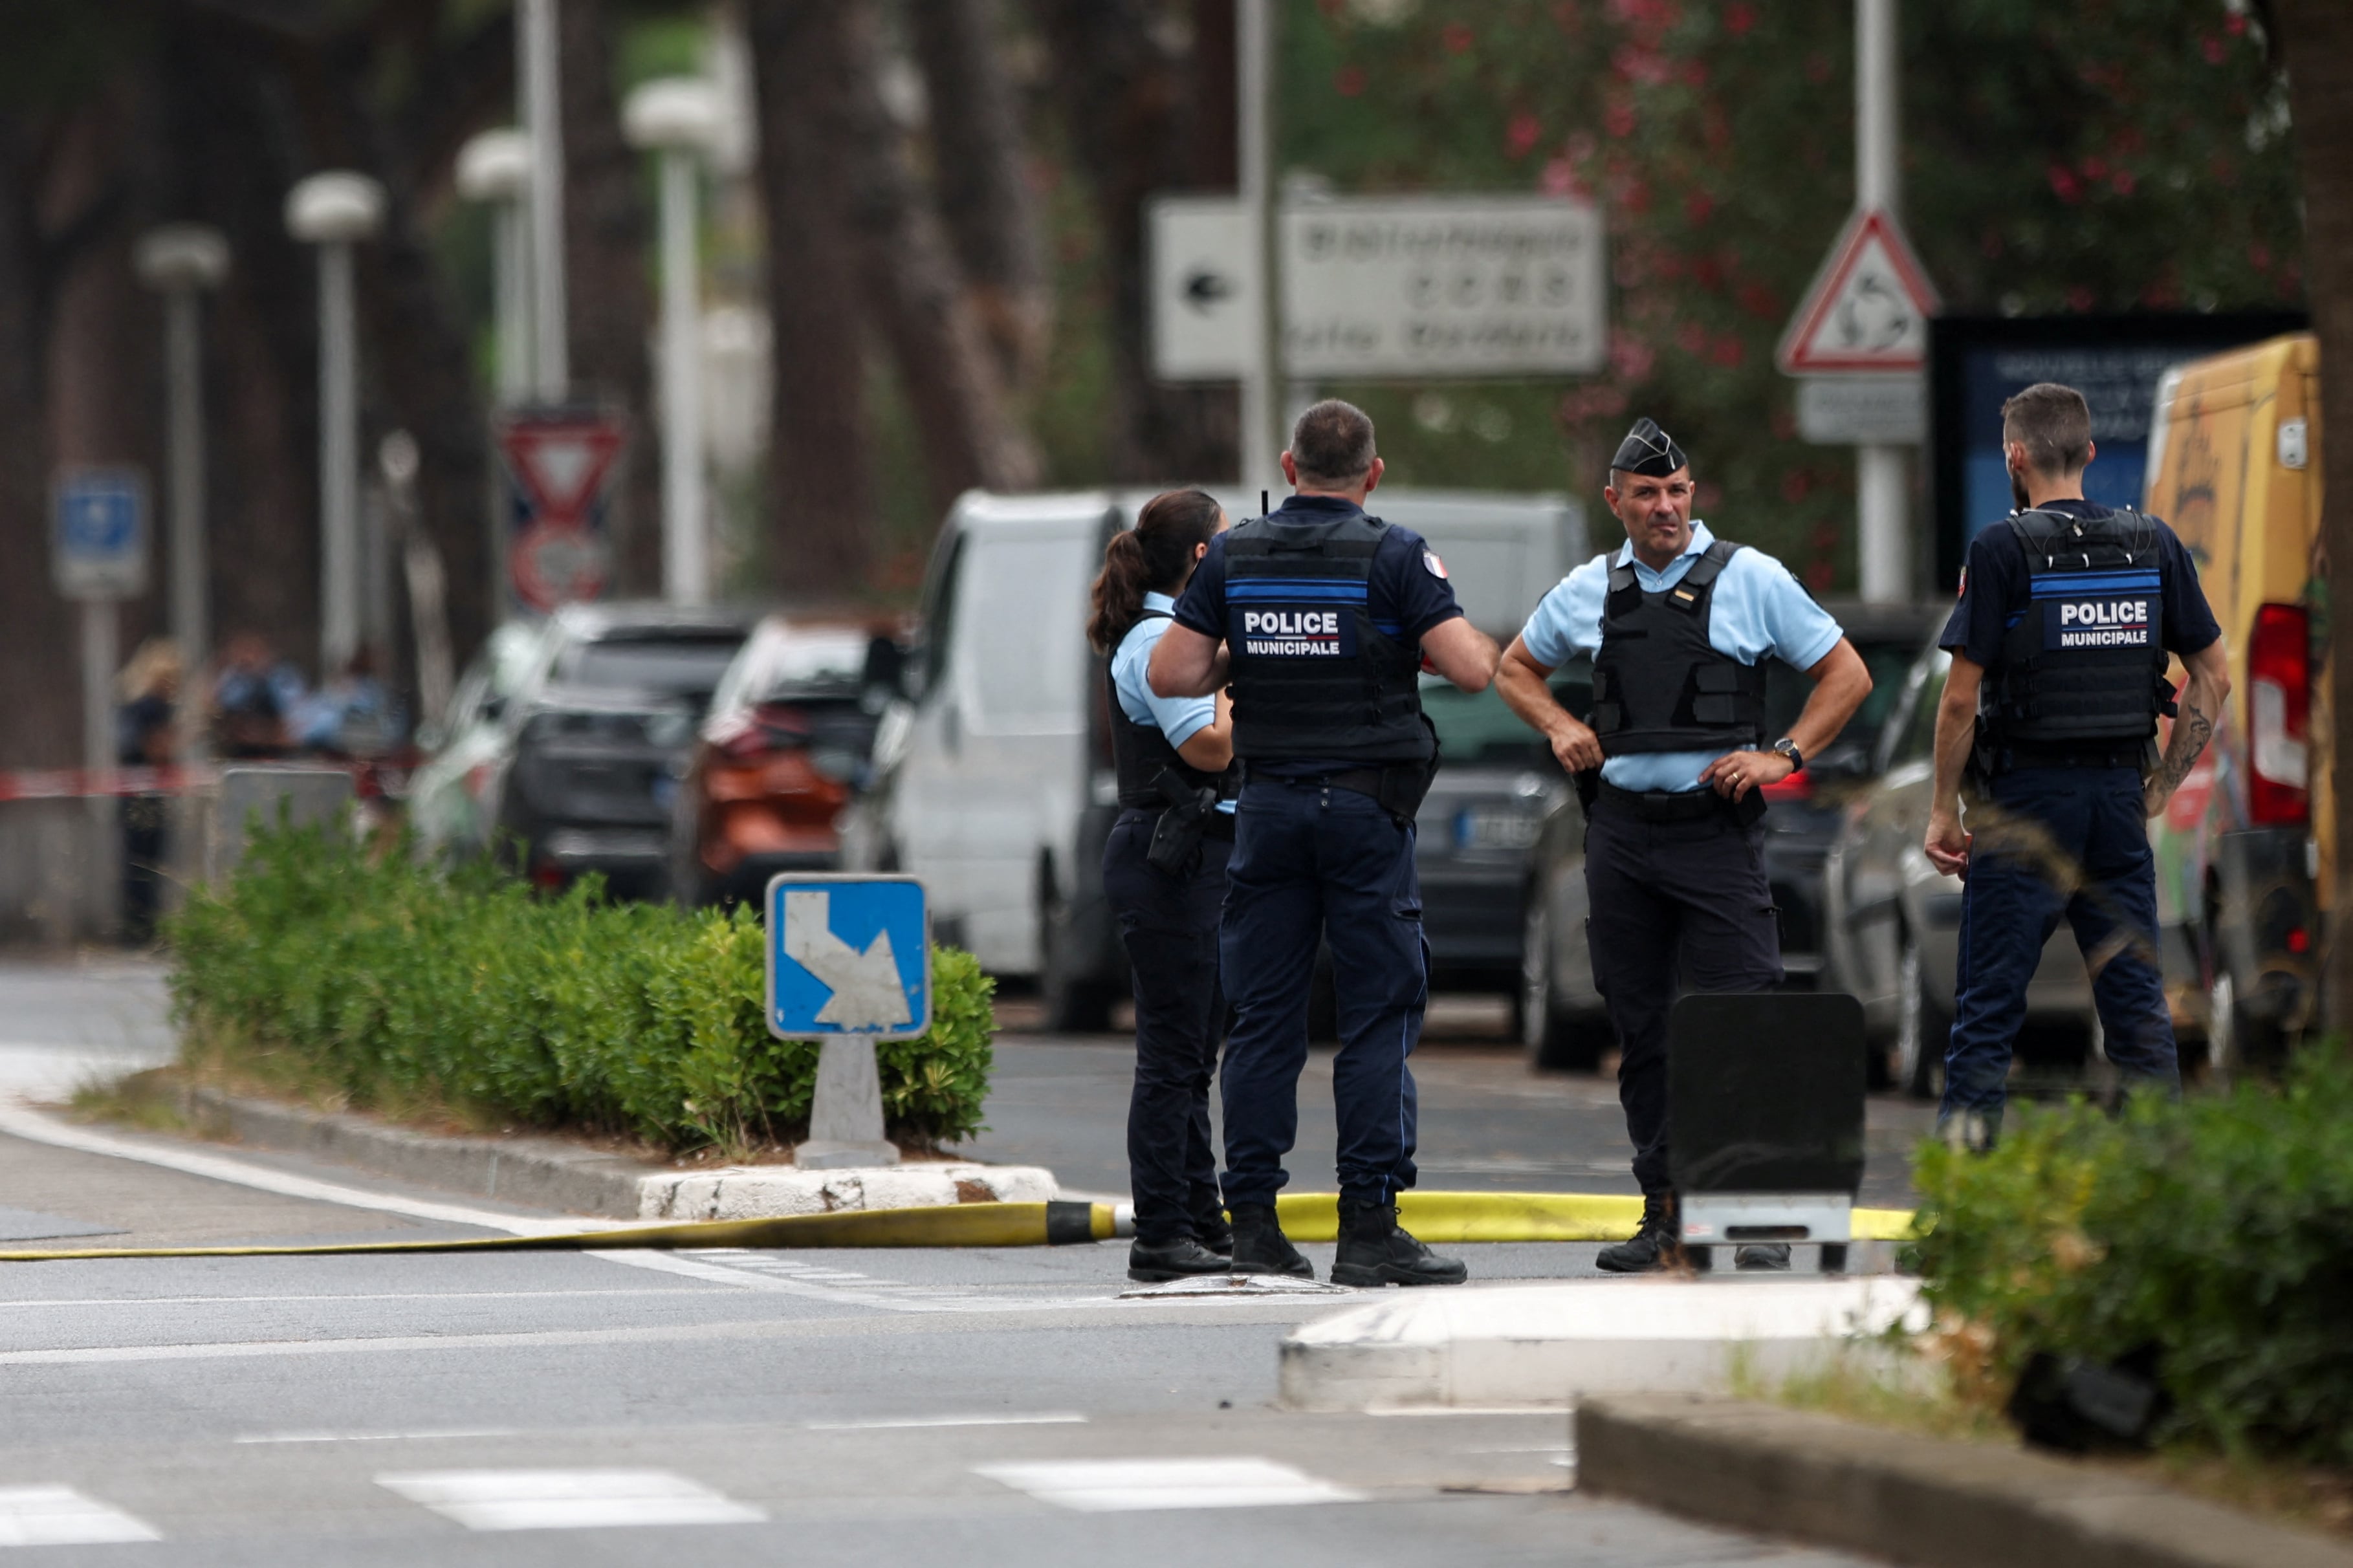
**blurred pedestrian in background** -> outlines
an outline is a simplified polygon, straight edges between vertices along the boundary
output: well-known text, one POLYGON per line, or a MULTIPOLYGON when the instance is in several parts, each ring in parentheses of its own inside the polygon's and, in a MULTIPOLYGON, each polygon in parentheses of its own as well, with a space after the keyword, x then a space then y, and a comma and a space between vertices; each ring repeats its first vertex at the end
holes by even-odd
POLYGON ((298 753, 340 760, 369 761, 383 758, 397 749, 406 734, 406 714, 376 674, 372 656, 363 648, 333 677, 293 703, 286 717, 286 739, 298 753))
POLYGON ((266 639, 253 631, 243 631, 228 640, 212 690, 211 711, 216 754, 225 759, 262 759, 283 755, 288 746, 287 719, 305 695, 305 684, 298 671, 276 655, 266 639))
MULTIPOLYGON (((180 649, 167 638, 156 637, 142 644, 117 677, 116 762, 125 768, 164 768, 178 762, 174 717, 185 680, 180 649)), ((121 805, 123 863, 121 889, 121 931, 124 942, 142 945, 154 940, 169 846, 169 794, 160 790, 129 795, 121 805)))
POLYGON ((1160 494, 1144 507, 1134 528, 1113 536, 1093 588, 1090 641, 1110 656, 1111 726, 1121 810, 1104 847, 1103 884, 1129 956, 1135 1011, 1136 1056, 1127 1136, 1136 1228, 1129 1277, 1149 1282, 1229 1270, 1233 1240, 1219 1192, 1208 1104, 1225 1011, 1219 978, 1218 931, 1234 834, 1233 799, 1239 791, 1229 695, 1161 698, 1145 680, 1151 652, 1170 626, 1176 601, 1228 518, 1212 496, 1190 489, 1160 494))
POLYGON ((1332 1280, 1356 1286, 1460 1284, 1467 1267, 1433 1253, 1398 1225, 1398 1194, 1414 1185, 1417 1107, 1408 1060, 1419 1037, 1429 986, 1413 818, 1438 763, 1436 732, 1420 710, 1419 673, 1424 664, 1467 692, 1483 691, 1497 668, 1495 645, 1464 618, 1440 561, 1417 534, 1367 515, 1365 502, 1384 474, 1371 419, 1351 404, 1330 398, 1302 414, 1281 461, 1295 492, 1271 516, 1248 521, 1212 541, 1151 658, 1150 684, 1159 695, 1203 697, 1232 683, 1235 751, 1247 766, 1220 937, 1221 971, 1239 1010, 1222 1075, 1227 1164, 1223 1191, 1234 1223, 1236 1270, 1310 1277, 1313 1268, 1282 1234, 1274 1205, 1297 1131, 1297 1081, 1308 1057, 1307 999, 1319 938, 1331 948, 1342 1041, 1334 1069, 1341 1226, 1332 1280))

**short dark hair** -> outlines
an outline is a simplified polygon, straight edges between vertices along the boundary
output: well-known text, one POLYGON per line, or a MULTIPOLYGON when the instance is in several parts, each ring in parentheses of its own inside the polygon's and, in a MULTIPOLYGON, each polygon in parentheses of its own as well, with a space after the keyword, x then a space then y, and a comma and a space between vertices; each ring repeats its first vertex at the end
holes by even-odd
POLYGON ((2074 474, 2087 464, 2091 441, 2091 422, 2087 402, 2078 390, 2060 384, 2042 383, 2030 385, 2006 401, 2001 407, 2003 440, 2023 446, 2030 464, 2038 473, 2055 476, 2074 474))
POLYGON ((1361 409, 1343 400, 1333 398, 1319 401, 1304 411, 1294 425, 1290 447, 1300 483, 1338 486, 1349 485, 1367 473, 1377 457, 1374 423, 1361 409))

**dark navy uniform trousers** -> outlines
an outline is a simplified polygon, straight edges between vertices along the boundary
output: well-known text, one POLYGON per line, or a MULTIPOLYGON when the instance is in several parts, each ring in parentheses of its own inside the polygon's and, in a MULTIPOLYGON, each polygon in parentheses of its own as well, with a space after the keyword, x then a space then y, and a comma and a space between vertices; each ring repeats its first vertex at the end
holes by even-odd
POLYGON ((1369 795, 1314 783, 1259 776, 1243 788, 1220 934, 1223 978, 1237 1012, 1222 1073, 1227 1204, 1271 1205, 1289 1177, 1282 1163, 1296 1140, 1298 1080, 1307 1058, 1307 1002, 1319 937, 1328 941, 1334 965, 1341 1045, 1334 1068, 1338 1182, 1343 1201, 1361 1205, 1385 1205, 1414 1184, 1417 1104, 1408 1060, 1419 1037, 1427 997, 1428 963, 1411 826, 1401 828, 1369 795))
POLYGON ((1988 809, 1972 807, 1970 858, 1964 890, 1957 965, 1957 987, 1939 1124, 1968 1112, 1998 1121, 2030 982, 2062 915, 2069 921, 2090 970, 2105 1054, 2124 1079, 2178 1091, 2179 1080, 2175 1040, 2158 965, 2155 874, 2140 776, 2137 769, 2052 767, 2015 769, 1992 780, 1988 809))
POLYGON ((1632 1172, 1646 1194, 1670 1190, 1667 1017, 1679 985, 1695 992, 1735 993, 1770 990, 1782 982, 1778 921, 1762 860, 1763 826, 1741 827, 1725 810, 1693 821, 1646 821, 1634 806, 1605 798, 1598 801, 1588 820, 1585 863, 1588 899, 1588 939, 1593 972, 1620 1045, 1620 1094, 1635 1154, 1632 1172))
POLYGON ((1117 919, 1130 963, 1135 1011, 1136 1058, 1128 1125, 1128 1149, 1137 1239, 1160 1246, 1189 1235, 1205 1241, 1225 1233, 1208 1104, 1225 1009, 1219 984, 1218 932, 1231 842, 1205 837, 1198 868, 1189 877, 1178 879, 1152 867, 1145 858, 1160 813, 1132 808, 1121 812, 1106 843, 1103 867, 1105 892, 1117 919))

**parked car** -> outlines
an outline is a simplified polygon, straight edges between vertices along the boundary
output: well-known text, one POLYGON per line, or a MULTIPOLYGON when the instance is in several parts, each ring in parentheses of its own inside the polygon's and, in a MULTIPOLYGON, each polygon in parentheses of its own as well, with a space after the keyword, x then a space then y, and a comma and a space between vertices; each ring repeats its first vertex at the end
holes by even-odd
MULTIPOLYGON (((1052 1027, 1101 1028, 1127 985, 1125 960, 1099 885, 1102 847, 1117 811, 1102 662, 1085 645, 1086 593, 1112 532, 1129 525, 1150 492, 1087 491, 1012 496, 968 493, 951 512, 934 553, 903 700, 886 713, 875 744, 873 789, 852 805, 845 828, 844 860, 856 868, 900 868, 924 879, 941 940, 968 947, 993 973, 1038 980, 1052 1027)), ((1491 631, 1514 632, 1582 546, 1582 514, 1564 498, 1384 489, 1376 511, 1430 538, 1473 621, 1491 631)), ((1211 486, 1234 518, 1258 510, 1258 498, 1211 486)))
POLYGON ((2331 710, 2324 668, 2316 667, 2314 637, 2326 604, 2319 527, 2322 447, 2318 344, 2301 332, 2196 362, 2168 373, 2158 387, 2149 444, 2146 509, 2171 523, 2191 552, 2227 644, 2233 695, 2209 748, 2153 826, 2162 959, 2186 1065, 2228 1073, 2242 1064, 2271 1065, 2318 1022, 2320 955, 2332 898, 2327 848, 2336 837, 2327 744, 2315 721, 2331 710))
POLYGON ((509 704, 530 676, 547 623, 512 621, 496 627, 459 681, 443 721, 422 729, 417 740, 427 757, 411 775, 406 796, 408 820, 420 854, 446 858, 478 851, 489 843, 491 816, 481 807, 503 745, 502 722, 509 704))
MULTIPOLYGON (((1920 1098, 1939 1095, 1956 988, 1962 883, 1934 870, 1922 848, 1932 795, 1934 721, 1951 656, 1932 646, 1919 654, 1904 682, 1881 743, 1878 781, 1849 802, 1824 868, 1824 910, 1831 986, 1859 997, 1874 1046, 1884 1053, 1885 1077, 1896 1087, 1920 1098)), ((2063 921, 2049 941, 2029 989, 2018 1054, 2025 1068, 2078 1072, 2091 1064, 2096 1053, 2088 974, 2069 927, 2063 921)))
POLYGON ((672 813, 670 892, 689 907, 760 900, 768 878, 783 870, 831 870, 840 866, 839 816, 866 777, 876 729, 897 678, 896 644, 860 623, 778 616, 763 620, 726 668, 684 765, 672 813))
POLYGON ((447 854, 509 854, 535 884, 554 889, 592 871, 604 874, 617 896, 658 897, 665 889, 672 794, 699 717, 749 629, 746 612, 634 604, 566 605, 538 632, 522 672, 491 720, 481 710, 492 701, 488 686, 474 721, 493 726, 487 739, 470 727, 444 744, 469 747, 465 759, 451 756, 440 769, 445 776, 462 773, 473 807, 465 824, 472 837, 451 837, 438 846, 447 854))
MULTIPOLYGON (((1879 743, 1921 643, 1943 619, 1947 607, 1929 605, 1874 605, 1841 603, 1829 605, 1873 677, 1873 691, 1834 742, 1788 780, 1767 789, 1765 864, 1779 918, 1782 961, 1788 985, 1808 990, 1820 985, 1825 967, 1824 858, 1851 804, 1879 770, 1879 743)), ((1532 1063, 1543 1068, 1589 1069, 1614 1041, 1586 952, 1583 812, 1572 790, 1549 796, 1529 862, 1522 920, 1519 1024, 1532 1063)), ((1775 661, 1767 670, 1767 723, 1769 735, 1786 733, 1814 689, 1802 672, 1775 661)), ((1555 697, 1577 714, 1590 710, 1591 664, 1580 658, 1555 673, 1555 697)))

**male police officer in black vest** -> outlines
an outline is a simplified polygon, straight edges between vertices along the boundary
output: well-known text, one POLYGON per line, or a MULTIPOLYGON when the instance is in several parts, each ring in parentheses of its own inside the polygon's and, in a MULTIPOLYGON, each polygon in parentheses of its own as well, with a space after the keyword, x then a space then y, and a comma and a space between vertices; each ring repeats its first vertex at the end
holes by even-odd
POLYGON ((1365 514, 1365 500, 1383 476, 1370 420, 1350 404, 1327 399, 1301 416, 1282 465, 1296 490, 1272 516, 1247 521, 1211 542, 1151 660, 1150 685, 1161 696, 1202 695, 1231 682, 1235 753, 1246 768, 1221 927, 1220 977, 1238 1011, 1221 1075, 1227 1165, 1222 1191, 1233 1221, 1236 1270, 1309 1276, 1310 1266, 1282 1235, 1273 1206, 1297 1127, 1296 1081, 1307 1057, 1306 1004, 1319 935, 1332 949, 1342 1042, 1334 1068, 1342 1229, 1332 1279, 1352 1285, 1461 1283, 1463 1264, 1437 1257, 1397 1225, 1397 1195, 1415 1182, 1416 1093, 1407 1060, 1419 1038, 1428 985, 1412 820, 1435 763, 1435 735, 1419 707, 1419 671, 1424 664, 1468 692, 1485 689, 1497 666, 1494 643, 1462 619, 1440 561, 1417 535, 1365 514))
POLYGON ((1939 1126, 1951 1138, 1981 1148, 1999 1132, 2012 1047, 2043 948, 2063 913, 2091 969, 2106 1056, 2126 1080, 2179 1089, 2176 1047, 2158 966, 2154 860, 2146 831, 2210 740, 2229 689, 2226 649, 2185 547, 2160 520, 2094 505, 2083 498, 2082 472, 2094 454, 2086 401, 2072 387, 2041 383, 2002 406, 2004 454, 2019 510, 1977 535, 1968 552, 1959 603, 1939 641, 1953 656, 1936 717, 1935 791, 1924 851, 1939 871, 1964 877, 1956 1001, 1939 1126), (2167 654, 2180 655, 2189 676, 2165 752, 2151 772, 2158 716, 2171 708, 2167 654), (1972 787, 1968 834, 1958 809, 1965 772, 1972 787))
MULTIPOLYGON (((1592 968, 1620 1043, 1620 1090, 1646 1208, 1636 1236, 1599 1254, 1604 1270, 1632 1273, 1672 1266, 1681 1257, 1669 1174, 1666 1025, 1678 978, 1696 992, 1761 992, 1781 984, 1778 923, 1762 858, 1762 788, 1789 776, 1834 739, 1872 688, 1867 669, 1837 625, 1777 560, 1714 536, 1690 516, 1694 492, 1688 461, 1676 443, 1647 417, 1636 424, 1614 457, 1605 499, 1626 531, 1626 544, 1579 567, 1548 594, 1503 658, 1497 687, 1514 711, 1547 736, 1561 764, 1576 774, 1595 770, 1585 851, 1592 968), (1769 655, 1803 670, 1817 684, 1798 721, 1767 749, 1763 660, 1769 655), (1591 727, 1560 707, 1546 685, 1552 669, 1586 652, 1595 657, 1591 727)), ((1788 1247, 1768 1243, 1737 1249, 1742 1268, 1787 1268, 1788 1247)))

